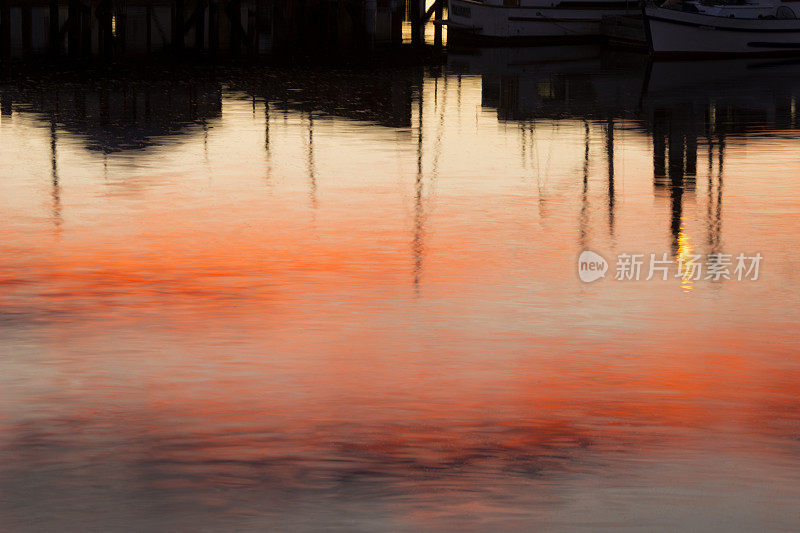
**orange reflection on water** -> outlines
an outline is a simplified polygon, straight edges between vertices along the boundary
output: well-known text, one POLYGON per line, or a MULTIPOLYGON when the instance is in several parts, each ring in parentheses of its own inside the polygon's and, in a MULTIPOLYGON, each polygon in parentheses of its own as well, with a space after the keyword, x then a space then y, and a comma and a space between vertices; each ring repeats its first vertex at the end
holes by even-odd
MULTIPOLYGON (((37 516, 37 525, 112 528, 121 521, 137 529, 175 528, 309 530, 502 530, 623 528, 635 523, 675 529, 734 519, 739 527, 796 522, 799 361, 795 327, 798 192, 784 168, 796 169, 794 137, 768 144, 727 142, 725 156, 742 164, 725 167, 726 211, 720 209, 722 170, 705 214, 691 202, 653 202, 651 130, 634 120, 598 124, 560 100, 566 85, 590 95, 592 75, 569 76, 571 61, 552 77, 547 95, 524 90, 542 85, 538 78, 430 77, 387 103, 378 94, 370 123, 336 117, 353 112, 337 92, 328 115, 222 92, 219 118, 206 130, 187 125, 183 143, 153 140, 142 150, 97 155, 86 147, 75 122, 37 124, 16 113, 0 127, 4 143, 32 156, 2 167, 2 265, 0 269, 0 418, 2 451, 0 519, 17 527, 37 516), (584 247, 615 253, 671 250, 677 221, 677 260, 724 243, 728 249, 748 252, 757 246, 772 265, 757 283, 709 283, 682 278, 680 295, 669 282, 582 284, 573 261, 584 247), (555 102, 556 109, 536 108, 538 122, 525 117, 524 100, 508 103, 514 91, 555 102), (60 231, 53 231, 52 170, 58 168, 60 231), (773 179, 755 183, 749 165, 769 170, 773 179), (376 124, 398 106, 399 127, 376 124)), ((684 153, 671 162, 683 180, 692 153, 686 134, 702 128, 668 106, 684 153)))

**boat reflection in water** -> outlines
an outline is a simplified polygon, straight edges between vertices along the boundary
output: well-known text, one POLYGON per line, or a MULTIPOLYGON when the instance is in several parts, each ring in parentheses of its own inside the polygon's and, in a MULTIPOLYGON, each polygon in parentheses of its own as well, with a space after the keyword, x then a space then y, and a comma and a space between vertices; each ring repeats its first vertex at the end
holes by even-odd
POLYGON ((798 147, 793 66, 749 62, 697 63, 693 76, 674 74, 677 64, 647 64, 639 58, 603 55, 591 47, 451 52, 448 65, 222 70, 75 81, 5 79, 0 88, 0 209, 5 213, 0 228, 0 451, 0 522, 13 529, 277 529, 388 530, 675 529, 794 529, 800 495, 797 307, 798 147), (575 258, 587 248, 612 261, 619 253, 762 253, 766 259, 759 281, 614 280, 580 283, 575 258))

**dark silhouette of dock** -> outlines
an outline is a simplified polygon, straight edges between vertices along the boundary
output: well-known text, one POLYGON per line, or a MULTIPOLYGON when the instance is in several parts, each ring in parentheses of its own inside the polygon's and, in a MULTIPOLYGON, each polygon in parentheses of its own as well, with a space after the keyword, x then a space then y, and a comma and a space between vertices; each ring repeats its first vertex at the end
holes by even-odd
MULTIPOLYGON (((256 56, 283 51, 337 49, 362 49, 377 46, 423 43, 424 23, 431 18, 443 19, 444 0, 439 0, 426 8, 426 0, 0 0, 0 57, 8 59, 42 56, 80 58, 91 57, 122 58, 158 53, 177 55, 186 54, 256 56)), ((442 27, 439 23, 435 30, 435 43, 442 44, 442 27)))

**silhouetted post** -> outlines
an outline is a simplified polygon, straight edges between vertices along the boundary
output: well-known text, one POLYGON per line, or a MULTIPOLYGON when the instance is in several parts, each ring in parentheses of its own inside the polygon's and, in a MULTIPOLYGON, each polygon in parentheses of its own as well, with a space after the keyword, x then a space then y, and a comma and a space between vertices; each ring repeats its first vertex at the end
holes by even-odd
POLYGON ((398 46, 402 44, 403 21, 404 17, 403 11, 404 5, 401 0, 393 0, 391 15, 391 45, 398 46))
POLYGON ((267 51, 266 43, 262 43, 262 36, 268 35, 270 43, 268 47, 274 49, 275 44, 274 19, 276 9, 273 2, 269 1, 258 5, 256 11, 256 27, 254 33, 255 44, 254 51, 260 53, 267 51))
POLYGON ((114 10, 115 8, 113 0, 104 0, 98 7, 98 17, 100 24, 100 36, 102 44, 102 51, 104 56, 108 58, 113 57, 115 52, 114 17, 114 10))
POLYGON ((195 46, 198 51, 203 51, 205 47, 205 20, 206 2, 203 0, 198 0, 195 15, 195 46))
POLYGON ((83 56, 87 57, 91 55, 92 51, 92 18, 93 0, 89 0, 88 5, 81 4, 80 22, 81 34, 81 52, 83 56))
POLYGON ((122 2, 123 9, 117 11, 117 1, 114 0, 112 13, 113 17, 113 22, 112 24, 114 41, 114 50, 115 54, 121 57, 125 54, 127 41, 126 36, 126 14, 124 9, 125 1, 122 2))
POLYGON ((233 55, 237 55, 240 51, 241 41, 243 37, 241 34, 241 9, 239 0, 230 0, 226 8, 227 13, 231 28, 230 33, 230 51, 233 55))
POLYGON ((68 52, 70 57, 76 57, 80 55, 80 38, 81 36, 79 32, 81 11, 81 6, 79 0, 69 0, 68 7, 68 52))
POLYGON ((184 0, 174 0, 173 6, 172 27, 172 46, 177 51, 182 52, 184 48, 184 0))
POLYGON ((209 50, 213 55, 218 51, 219 47, 219 4, 218 0, 209 0, 208 5, 208 24, 209 50))
POLYGON ((338 0, 329 0, 326 3, 325 26, 326 30, 326 38, 323 44, 333 47, 338 43, 338 24, 340 13, 340 6, 338 0))
POLYGON ((49 0, 49 50, 52 55, 57 55, 60 51, 59 35, 60 31, 59 24, 59 11, 58 0, 49 0))
POLYGON ((21 8, 21 31, 22 47, 24 55, 29 55, 32 51, 32 9, 30 5, 23 5, 21 8))
POLYGON ((9 0, 0 0, 0 55, 4 58, 10 57, 11 32, 10 15, 10 9, 9 0))
POLYGON ((364 11, 364 21, 365 37, 370 47, 374 44, 376 28, 377 4, 377 0, 365 0, 363 11, 364 11))
POLYGON ((443 12, 444 0, 436 0, 435 9, 434 15, 436 24, 435 23, 434 38, 434 46, 438 49, 442 48, 443 44, 443 12))
POLYGON ((152 6, 149 2, 146 6, 146 51, 148 55, 152 53, 152 21, 153 13, 152 6))
POLYGON ((411 24, 412 42, 415 45, 421 45, 423 42, 423 27, 424 5, 424 0, 408 0, 409 12, 409 16, 411 24))

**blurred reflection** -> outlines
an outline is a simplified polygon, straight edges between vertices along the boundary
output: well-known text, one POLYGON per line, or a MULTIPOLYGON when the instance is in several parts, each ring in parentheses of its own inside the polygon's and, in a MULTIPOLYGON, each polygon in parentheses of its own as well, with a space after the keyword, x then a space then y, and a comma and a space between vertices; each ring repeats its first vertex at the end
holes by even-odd
MULTIPOLYGON (((624 127, 644 130, 652 139, 653 153, 652 166, 656 194, 669 197, 671 246, 673 257, 677 254, 683 234, 685 193, 696 190, 698 150, 701 146, 708 151, 707 210, 707 238, 711 252, 719 252, 721 244, 723 177, 726 137, 733 135, 755 135, 777 137, 797 128, 796 99, 800 87, 792 78, 800 67, 795 61, 735 60, 682 63, 677 62, 646 64, 640 56, 615 53, 611 55, 589 45, 539 48, 498 48, 453 52, 449 59, 452 70, 482 75, 482 106, 496 109, 498 118, 507 121, 519 121, 533 130, 536 119, 596 121, 603 124, 607 169, 608 233, 614 235, 615 188, 614 173, 614 134, 616 121, 624 122, 624 127)), ((589 146, 587 141, 584 170, 586 177, 581 195, 583 206, 587 203, 589 146)), ((586 208, 582 208, 580 218, 581 243, 585 241, 586 208)), ((521 150, 524 158, 527 145, 523 143, 521 150)))
POLYGON ((517 530, 595 528, 711 529, 722 524, 754 530, 766 522, 788 530, 797 521, 798 449, 797 265, 797 84, 792 65, 737 61, 648 65, 642 57, 606 56, 590 46, 453 51, 446 65, 396 64, 277 68, 233 67, 172 73, 132 72, 82 80, 6 79, 0 90, 0 210, 0 454, 0 522, 14 529, 78 528, 253 530, 517 530), (574 259, 587 247, 610 258, 619 253, 762 253, 770 264, 756 283, 578 281, 574 259))
POLYGON ((318 113, 374 123, 383 126, 401 128, 411 126, 411 110, 412 96, 417 89, 419 70, 423 67, 392 68, 376 76, 369 64, 358 68, 336 68, 314 67, 283 69, 229 69, 225 80, 231 90, 242 92, 250 97, 271 102, 279 110, 286 108, 312 113, 318 113))
POLYGON ((676 256, 679 245, 679 237, 682 231, 684 195, 685 191, 694 191, 696 184, 697 150, 697 141, 698 133, 695 128, 703 125, 691 122, 692 110, 681 107, 667 109, 659 108, 652 109, 651 125, 654 151, 653 165, 654 181, 657 193, 664 190, 669 197, 671 214, 670 231, 672 235, 672 254, 676 256))
POLYGON ((520 48, 492 48, 464 51, 455 50, 448 55, 449 66, 455 71, 482 75, 482 105, 497 109, 499 119, 516 121, 547 118, 603 120, 634 117, 636 101, 640 96, 645 75, 646 57, 618 52, 612 56, 591 45, 572 45, 568 46, 520 48))
POLYGON ((52 172, 52 219, 57 233, 60 229, 62 221, 61 212, 60 191, 57 162, 57 141, 56 118, 56 114, 52 113, 50 119, 50 141, 52 172))
POLYGON ((798 128, 793 113, 793 104, 800 86, 792 79, 800 66, 794 62, 779 62, 749 59, 692 63, 657 63, 653 65, 645 88, 644 103, 648 130, 653 138, 653 165, 656 190, 667 189, 672 213, 670 226, 673 237, 673 254, 677 253, 683 233, 684 192, 696 189, 698 146, 704 144, 708 154, 707 183, 707 240, 711 254, 721 252, 723 184, 726 138, 730 136, 755 135, 781 136, 798 128))
POLYGON ((183 76, 157 72, 145 78, 135 75, 111 78, 52 77, 11 79, 0 90, 9 107, 13 104, 17 110, 52 117, 54 126, 79 139, 88 149, 108 153, 124 150, 143 149, 159 144, 167 137, 177 136, 190 131, 190 126, 220 117, 221 108, 221 88, 218 82, 192 76, 183 76))

